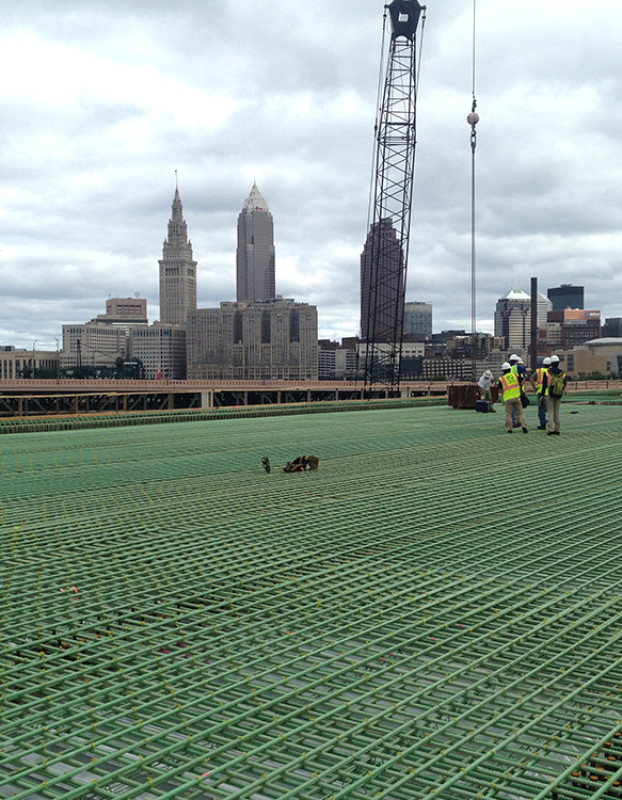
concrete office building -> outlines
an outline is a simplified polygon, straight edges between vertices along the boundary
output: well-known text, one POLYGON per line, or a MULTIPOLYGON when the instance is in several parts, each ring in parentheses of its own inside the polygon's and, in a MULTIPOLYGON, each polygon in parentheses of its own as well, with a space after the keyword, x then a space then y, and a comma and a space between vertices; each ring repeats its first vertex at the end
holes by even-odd
POLYGON ((219 308, 198 309, 189 315, 187 325, 187 363, 188 379, 290 380, 318 380, 318 326, 317 307, 278 298, 265 303, 222 302, 219 308))
POLYGON ((136 328, 143 328, 147 326, 147 303, 145 299, 137 298, 108 298, 106 302, 106 312, 83 324, 63 324, 62 329, 62 350, 60 356, 60 365, 63 370, 80 366, 101 367, 113 367, 117 358, 129 359, 131 355, 131 331, 136 328))
POLYGON ((114 367, 117 358, 129 359, 130 355, 130 327, 123 325, 111 325, 93 322, 82 324, 63 324, 62 329, 62 348, 60 360, 62 370, 75 368, 80 366, 99 367, 114 367))
MULTIPOLYGON (((527 353, 530 342, 531 332, 531 299, 530 295, 521 290, 512 289, 508 294, 497 301, 494 317, 494 336, 503 338, 505 350, 513 351, 518 350, 521 355, 527 353)), ((537 327, 546 326, 547 316, 552 304, 548 298, 539 293, 537 300, 537 327)))
POLYGON ((182 380, 186 378, 186 326, 179 326, 167 325, 157 322, 150 326, 132 328, 130 338, 130 349, 132 358, 139 358, 144 368, 146 379, 165 379, 182 380))
POLYGON ((148 323, 147 312, 147 300, 137 297, 132 298, 110 298, 106 300, 106 311, 105 315, 98 315, 97 321, 101 320, 106 323, 125 323, 129 321, 145 325, 148 323))
POLYGON ((37 377, 50 378, 57 378, 59 369, 59 351, 54 351, 16 348, 10 345, 0 347, 0 380, 6 380, 37 377))
POLYGON ((322 338, 318 342, 318 366, 320 379, 356 380, 358 378, 359 364, 358 347, 361 340, 357 337, 343 337, 341 343, 322 338))
POLYGON ((273 300, 275 296, 275 257, 273 223, 272 215, 256 184, 254 184, 238 217, 236 262, 237 302, 261 302, 273 300))
POLYGON ((185 324, 189 312, 196 310, 196 272, 197 262, 193 260, 192 246, 187 235, 187 225, 183 217, 183 207, 176 187, 172 208, 172 215, 168 225, 168 235, 163 244, 163 256, 159 262, 160 320, 163 324, 174 325, 185 324))

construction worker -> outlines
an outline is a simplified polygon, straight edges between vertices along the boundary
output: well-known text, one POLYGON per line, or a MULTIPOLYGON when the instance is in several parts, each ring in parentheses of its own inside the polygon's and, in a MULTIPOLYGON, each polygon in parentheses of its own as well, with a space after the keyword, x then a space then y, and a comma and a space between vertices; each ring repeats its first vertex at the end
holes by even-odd
MULTIPOLYGON (((509 361, 512 371, 518 375, 521 388, 521 393, 524 391, 523 386, 527 371, 523 363, 523 359, 519 356, 515 354, 509 356, 509 361)), ((514 428, 520 427, 520 425, 515 411, 512 411, 512 420, 514 428)))
POLYGON ((520 398, 521 390, 521 382, 517 373, 512 369, 512 365, 508 362, 503 362, 502 367, 503 374, 499 379, 499 389, 502 395, 505 411, 505 423, 508 434, 513 432, 512 412, 515 411, 519 424, 524 434, 528 432, 527 424, 520 398))
POLYGON ((546 396, 542 389, 543 379, 545 373, 550 365, 551 361, 549 357, 545 357, 542 363, 542 367, 537 368, 531 378, 532 384, 534 385, 538 395, 538 406, 539 430, 546 430, 547 425, 546 412, 546 396))
POLYGON ((480 392, 480 398, 488 402, 490 411, 495 412, 492 402, 491 383, 493 379, 493 375, 490 370, 486 370, 479 379, 478 384, 480 392))
POLYGON ((546 404, 548 416, 547 435, 560 435, 560 427, 559 410, 563 393, 567 383, 567 378, 559 366, 560 358, 556 355, 550 356, 550 366, 543 376, 543 393, 546 399, 546 404))
POLYGON ((517 358, 516 371, 519 376, 523 381, 526 377, 527 373, 527 369, 524 365, 524 361, 523 361, 522 357, 518 356, 517 358))

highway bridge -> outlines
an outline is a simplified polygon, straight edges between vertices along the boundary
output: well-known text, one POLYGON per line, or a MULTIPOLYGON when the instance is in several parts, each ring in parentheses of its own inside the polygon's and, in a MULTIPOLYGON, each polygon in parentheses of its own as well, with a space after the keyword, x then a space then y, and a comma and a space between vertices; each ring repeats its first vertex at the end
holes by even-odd
MULTIPOLYGON (((381 385, 366 393, 363 382, 333 381, 306 382, 302 381, 216 381, 132 380, 17 379, 0 381, 0 416, 24 416, 58 414, 77 414, 212 408, 236 406, 275 405, 291 403, 386 398, 390 396, 389 388, 381 385)), ((447 393, 448 383, 423 381, 403 383, 399 390, 399 397, 442 396, 447 393)))
MULTIPOLYGON (((283 404, 325 401, 341 401, 371 399, 383 399, 393 396, 389 387, 379 385, 366 392, 363 381, 262 381, 208 380, 202 381, 146 380, 36 379, 0 380, 0 417, 11 417, 171 410, 283 404)), ((399 389, 399 398, 442 397, 450 394, 452 387, 464 387, 465 394, 476 392, 475 384, 460 382, 423 381, 401 382, 399 389)), ((622 381, 581 382, 568 383, 569 391, 591 391, 603 389, 622 389, 622 381)))

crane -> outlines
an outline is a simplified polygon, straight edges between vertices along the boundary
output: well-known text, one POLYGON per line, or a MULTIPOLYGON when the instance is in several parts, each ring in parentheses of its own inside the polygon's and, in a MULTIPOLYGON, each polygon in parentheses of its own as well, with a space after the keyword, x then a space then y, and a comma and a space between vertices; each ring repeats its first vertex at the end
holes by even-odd
POLYGON ((364 340, 365 366, 365 394, 370 397, 375 385, 381 384, 389 389, 392 395, 399 394, 405 288, 406 284, 416 137, 416 99, 418 76, 416 33, 420 19, 423 32, 426 7, 415 0, 394 0, 385 6, 383 32, 388 10, 392 27, 385 78, 378 83, 382 86, 382 97, 375 126, 375 150, 370 191, 370 225, 361 260, 361 332, 364 340))

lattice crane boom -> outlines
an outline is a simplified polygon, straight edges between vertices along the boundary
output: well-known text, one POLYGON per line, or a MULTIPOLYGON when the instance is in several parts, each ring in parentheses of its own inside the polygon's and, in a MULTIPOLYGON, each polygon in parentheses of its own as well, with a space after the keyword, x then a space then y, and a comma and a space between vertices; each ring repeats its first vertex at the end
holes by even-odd
POLYGON ((392 29, 382 98, 376 132, 374 171, 372 182, 373 213, 366 243, 361 259, 362 335, 365 341, 365 387, 371 392, 375 384, 389 385, 393 393, 399 390, 403 327, 404 302, 406 282, 416 139, 416 91, 417 87, 416 34, 420 19, 425 21, 425 8, 415 0, 394 0, 384 8, 389 12, 392 29))

